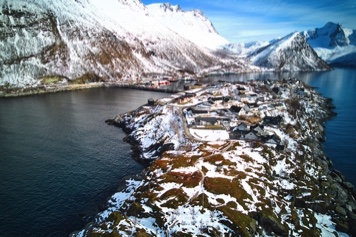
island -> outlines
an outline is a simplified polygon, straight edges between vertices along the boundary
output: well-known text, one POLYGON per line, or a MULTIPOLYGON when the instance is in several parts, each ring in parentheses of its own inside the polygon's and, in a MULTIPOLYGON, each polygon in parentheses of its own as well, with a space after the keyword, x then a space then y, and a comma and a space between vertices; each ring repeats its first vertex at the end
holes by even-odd
POLYGON ((339 171, 333 169, 331 160, 323 153, 323 142, 325 138, 324 124, 326 120, 334 116, 332 101, 323 97, 314 90, 297 79, 291 78, 280 80, 259 80, 244 82, 229 82, 221 81, 215 84, 193 86, 187 90, 159 100, 149 99, 147 104, 105 122, 122 128, 127 134, 125 140, 132 145, 133 158, 149 164, 140 176, 126 181, 126 186, 110 198, 107 209, 97 215, 94 221, 84 229, 73 234, 73 236, 343 236, 356 235, 356 205, 354 188, 339 171))

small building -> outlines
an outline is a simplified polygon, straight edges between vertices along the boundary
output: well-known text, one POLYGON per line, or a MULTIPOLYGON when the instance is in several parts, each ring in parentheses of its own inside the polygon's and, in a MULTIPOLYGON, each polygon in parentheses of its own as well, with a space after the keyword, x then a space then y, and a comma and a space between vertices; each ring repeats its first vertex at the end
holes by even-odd
POLYGON ((250 128, 254 131, 254 132, 260 136, 267 136, 267 134, 264 130, 264 127, 261 125, 257 125, 250 128))
POLYGON ((273 144, 278 145, 279 143, 279 142, 272 138, 271 138, 267 140, 266 143, 271 144, 273 144))
POLYGON ((260 106, 255 102, 251 102, 249 103, 248 104, 249 108, 256 108, 260 106))
POLYGON ((227 130, 231 129, 230 128, 230 121, 224 120, 223 119, 222 124, 225 128, 227 130))
POLYGON ((230 101, 231 99, 231 97, 229 96, 223 96, 223 102, 226 103, 230 101))
POLYGON ((209 97, 208 100, 209 101, 215 101, 213 102, 218 101, 222 101, 224 97, 222 96, 217 96, 213 97, 209 97))
POLYGON ((241 123, 237 126, 234 128, 232 129, 235 131, 248 131, 248 125, 247 127, 246 123, 243 122, 241 123))
POLYGON ((241 91, 245 91, 246 89, 242 86, 239 85, 237 88, 237 89, 241 94, 241 91))
POLYGON ((235 128, 233 128, 229 133, 230 139, 240 140, 244 140, 245 139, 245 135, 251 131, 247 130, 246 131, 240 130, 235 130, 235 128))
POLYGON ((250 107, 247 105, 245 105, 241 108, 246 112, 250 112, 250 107))
POLYGON ((280 145, 281 141, 279 137, 274 134, 272 135, 267 137, 267 139, 265 143, 278 145, 279 143, 280 145))
POLYGON ((284 108, 284 104, 282 103, 274 103, 273 106, 277 109, 283 109, 284 108))
POLYGON ((187 93, 186 91, 185 96, 190 97, 192 98, 197 96, 196 93, 188 92, 187 93))
POLYGON ((251 93, 253 94, 249 94, 249 96, 248 94, 249 100, 254 100, 254 102, 257 98, 257 94, 251 93))
POLYGON ((235 89, 234 90, 233 92, 235 96, 239 95, 240 94, 239 90, 235 89))
POLYGON ((209 113, 209 110, 205 109, 209 107, 202 107, 198 106, 200 107, 195 107, 189 108, 190 112, 191 110, 193 114, 205 114, 209 113))
POLYGON ((263 102, 261 103, 265 102, 265 98, 263 97, 259 97, 256 99, 256 103, 259 102, 263 102))
POLYGON ((150 106, 154 106, 155 102, 156 101, 152 98, 149 98, 148 101, 148 105, 150 106))
POLYGON ((250 131, 250 130, 246 123, 243 122, 237 125, 238 126, 232 127, 230 129, 230 139, 236 139, 238 140, 245 139, 245 135, 249 133, 250 131))
POLYGON ((240 112, 242 108, 238 106, 234 105, 233 104, 230 108, 230 111, 235 113, 239 113, 240 112))
POLYGON ((215 117, 196 117, 195 120, 195 124, 198 125, 207 126, 212 125, 216 125, 218 123, 218 119, 215 117))
POLYGON ((280 92, 280 88, 278 87, 273 87, 272 90, 275 94, 278 94, 280 92))
POLYGON ((244 138, 246 139, 244 140, 251 140, 253 141, 260 140, 259 138, 254 131, 250 131, 250 132, 246 134, 244 138))
POLYGON ((276 146, 276 150, 279 151, 284 151, 285 150, 285 146, 280 144, 277 144, 276 146))
POLYGON ((274 117, 270 116, 267 116, 263 118, 263 123, 266 125, 272 125, 279 126, 282 121, 283 118, 279 115, 274 117))
POLYGON ((192 98, 196 97, 196 94, 194 93, 185 93, 185 95, 183 95, 175 99, 178 104, 182 104, 186 103, 192 99, 192 98))

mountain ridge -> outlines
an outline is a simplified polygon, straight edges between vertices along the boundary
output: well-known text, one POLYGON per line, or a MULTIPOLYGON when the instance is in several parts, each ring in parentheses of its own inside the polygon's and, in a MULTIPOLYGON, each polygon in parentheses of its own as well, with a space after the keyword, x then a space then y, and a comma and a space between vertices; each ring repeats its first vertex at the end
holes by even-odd
POLYGON ((182 36, 198 45, 214 50, 218 48, 223 45, 228 44, 228 41, 218 34, 212 23, 209 20, 202 11, 198 10, 194 10, 186 11, 182 10, 179 5, 173 5, 169 3, 159 3, 147 5, 147 9, 161 22, 168 28, 182 36), (196 18, 199 21, 195 21, 196 18))
MULTIPOLYGON (((298 59, 298 51, 294 51, 293 55, 284 54, 284 60, 274 62, 270 59, 263 63, 259 60, 250 62, 259 45, 245 45, 230 51, 231 47, 226 39, 220 36, 208 18, 199 10, 184 11, 179 7, 168 3, 145 5, 139 0, 132 1, 98 0, 72 0, 68 1, 40 0, 16 0, 11 2, 5 1, 1 4, 2 10, 0 17, 0 62, 1 66, 0 75, 0 89, 9 86, 13 88, 33 88, 91 82, 126 83, 134 83, 151 80, 151 75, 161 75, 179 78, 188 75, 203 76, 213 73, 231 73, 254 72, 264 70, 293 70, 304 71, 329 69, 315 57, 309 59, 301 54, 298 59), (287 60, 299 64, 295 66, 280 65, 287 60), (244 56, 236 54, 236 50, 243 50, 244 56), (249 46, 248 51, 242 48, 249 46)), ((304 46, 305 51, 312 50, 304 46)), ((313 55, 313 51, 304 54, 313 55)), ((268 44, 276 44, 277 40, 268 44)), ((264 43, 259 46, 268 46, 264 43)))
POLYGON ((296 71, 307 70, 311 71, 320 70, 330 70, 330 68, 324 61, 320 59, 316 53, 307 43, 304 36, 298 32, 294 32, 278 40, 273 41, 269 44, 258 49, 250 55, 248 57, 254 65, 273 69, 277 71, 296 71))
MULTIPOLYGON (((327 22, 323 27, 304 31, 298 33, 305 37, 306 41, 317 54, 320 58, 332 66, 345 66, 356 67, 356 30, 348 29, 344 28, 340 23, 327 22)), ((270 41, 256 41, 245 43, 232 43, 224 46, 225 49, 237 54, 241 57, 252 57, 265 48, 281 40, 281 37, 270 41)))
POLYGON ((205 70, 223 68, 228 65, 238 71, 249 71, 242 63, 215 55, 212 50, 198 45, 159 22, 141 1, 122 1, 105 0, 104 2, 96 0, 80 1, 31 1, 17 0, 12 2, 5 2, 1 5, 2 9, 0 33, 2 39, 0 61, 2 68, 0 72, 0 86, 8 83, 18 87, 37 87, 43 85, 43 78, 51 78, 51 82, 65 83, 73 81, 91 81, 91 79, 117 82, 138 81, 148 74, 153 73, 179 76, 183 71, 198 74, 205 70), (56 82, 53 78, 59 78, 56 82))
POLYGON ((301 33, 303 33, 307 39, 308 43, 311 45, 321 58, 327 62, 332 65, 343 66, 349 66, 356 67, 356 30, 344 28, 340 23, 327 22, 323 27, 305 31, 301 33))

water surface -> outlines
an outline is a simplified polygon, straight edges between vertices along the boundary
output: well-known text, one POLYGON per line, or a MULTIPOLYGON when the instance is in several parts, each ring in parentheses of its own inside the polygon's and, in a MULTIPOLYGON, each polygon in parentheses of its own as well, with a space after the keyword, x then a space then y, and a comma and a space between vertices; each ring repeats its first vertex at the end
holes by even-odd
POLYGON ((142 172, 143 166, 135 162, 131 157, 130 146, 122 141, 124 134, 120 129, 107 125, 103 122, 108 118, 112 118, 118 113, 123 113, 131 110, 147 102, 148 98, 162 97, 166 94, 115 88, 100 88, 95 89, 17 98, 0 99, 0 232, 0 236, 68 236, 70 232, 82 228, 98 211, 98 207, 105 204, 106 200, 117 188, 118 184, 124 177, 142 172))

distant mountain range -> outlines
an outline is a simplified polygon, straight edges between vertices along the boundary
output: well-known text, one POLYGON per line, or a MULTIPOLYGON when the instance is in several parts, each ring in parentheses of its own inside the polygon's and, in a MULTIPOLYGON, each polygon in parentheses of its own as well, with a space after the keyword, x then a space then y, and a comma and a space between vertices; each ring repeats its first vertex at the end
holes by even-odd
POLYGON ((349 64, 355 57, 355 31, 345 30, 328 23, 328 27, 300 33, 294 33, 283 38, 268 42, 255 42, 247 44, 231 44, 218 34, 211 22, 199 10, 185 11, 178 7, 167 3, 144 6, 140 0, 15 0, 0 3, 2 10, 0 14, 0 87, 5 84, 15 87, 36 87, 47 83, 56 84, 75 82, 105 81, 110 82, 136 82, 159 75, 166 75, 178 78, 187 74, 203 76, 212 73, 261 71, 266 69, 284 71, 328 70, 328 66, 321 58, 330 63, 349 64), (325 40, 331 38, 328 45, 324 46, 325 40), (339 51, 338 58, 331 51, 339 51), (306 43, 306 39, 313 46, 314 50, 306 43), (316 55, 314 49, 321 57, 316 55), (346 55, 344 48, 348 50, 346 55))
POLYGON ((317 54, 308 44, 302 34, 297 32, 288 35, 280 39, 273 41, 269 44, 265 46, 258 49, 246 57, 254 64, 254 65, 273 69, 279 71, 311 71, 323 69, 331 69, 317 54))
POLYGON ((314 49, 322 59, 332 65, 341 66, 356 66, 356 30, 348 29, 343 28, 340 24, 329 22, 323 27, 310 30, 303 32, 308 42, 314 49))
POLYGON ((268 68, 272 68, 276 70, 309 70, 321 68, 325 68, 325 63, 321 62, 318 58, 319 57, 332 66, 347 66, 356 67, 356 30, 346 29, 339 24, 328 22, 324 27, 302 32, 295 32, 282 38, 271 40, 270 42, 256 41, 243 44, 239 43, 235 44, 227 44, 224 48, 241 56, 251 59, 251 63, 258 66, 263 66, 268 68))

